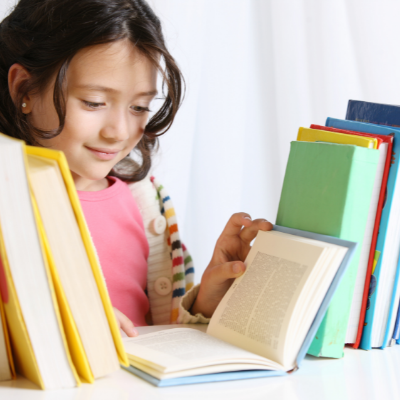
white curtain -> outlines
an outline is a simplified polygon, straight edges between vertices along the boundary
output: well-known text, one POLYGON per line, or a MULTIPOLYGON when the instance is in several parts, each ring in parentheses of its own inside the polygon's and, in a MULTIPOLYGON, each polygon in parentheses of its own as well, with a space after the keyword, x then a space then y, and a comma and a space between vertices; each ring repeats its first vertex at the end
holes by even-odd
MULTIPOLYGON (((275 221, 290 143, 296 139, 298 126, 308 126, 312 123, 324 124, 326 117, 345 118, 348 98, 400 105, 400 36, 398 32, 400 1, 390 0, 150 0, 149 2, 161 19, 168 47, 182 69, 187 85, 186 97, 172 128, 160 141, 161 147, 154 164, 154 174, 167 188, 175 205, 183 240, 193 255, 199 280, 211 257, 215 242, 231 214, 238 211, 246 211, 254 218, 260 217, 275 221)), ((14 0, 0 0, 0 16, 4 16, 14 0)))
POLYGON ((187 84, 186 99, 172 128, 161 140, 161 149, 154 173, 167 187, 175 204, 183 239, 194 256, 198 282, 211 256, 216 241, 230 215, 238 210, 247 212, 254 218, 266 218, 275 221, 290 143, 296 139, 298 127, 324 123, 327 116, 344 118, 348 99, 355 99, 400 105, 400 39, 398 27, 400 1, 304 0, 150 0, 151 4, 162 21, 165 35, 170 50, 182 68, 187 84))

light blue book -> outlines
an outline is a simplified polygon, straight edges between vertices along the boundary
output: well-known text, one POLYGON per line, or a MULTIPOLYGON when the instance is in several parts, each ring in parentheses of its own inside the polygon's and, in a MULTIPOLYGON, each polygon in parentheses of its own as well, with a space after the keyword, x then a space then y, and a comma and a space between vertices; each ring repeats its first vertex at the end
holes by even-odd
POLYGON ((371 281, 364 327, 360 347, 366 350, 373 348, 385 348, 391 341, 397 313, 398 302, 399 274, 400 269, 399 260, 400 240, 396 241, 399 232, 395 232, 397 222, 394 217, 398 213, 400 206, 400 185, 397 185, 397 180, 399 168, 400 140, 400 129, 391 127, 362 122, 327 118, 326 126, 342 129, 368 133, 393 136, 393 158, 388 177, 386 198, 382 213, 375 253, 379 256, 371 281), (388 289, 390 294, 389 301, 384 301, 385 295, 387 300, 388 289), (379 300, 377 305, 378 295, 379 300))
POLYGON ((398 344, 399 344, 400 334, 400 315, 398 311, 395 323, 395 326, 393 332, 392 338, 397 341, 395 342, 398 344))
MULTIPOLYGON (((354 255, 357 245, 356 243, 332 237, 294 229, 282 227, 275 225, 273 229, 277 231, 306 238, 317 240, 349 248, 340 265, 324 298, 300 349, 296 358, 296 366, 295 371, 299 368, 315 335, 333 296, 354 255)), ((154 385, 160 387, 172 386, 189 384, 243 379, 278 376, 287 375, 288 372, 272 370, 245 370, 241 371, 225 372, 167 379, 158 379, 151 375, 137 368, 131 366, 122 368, 144 379, 154 385)))

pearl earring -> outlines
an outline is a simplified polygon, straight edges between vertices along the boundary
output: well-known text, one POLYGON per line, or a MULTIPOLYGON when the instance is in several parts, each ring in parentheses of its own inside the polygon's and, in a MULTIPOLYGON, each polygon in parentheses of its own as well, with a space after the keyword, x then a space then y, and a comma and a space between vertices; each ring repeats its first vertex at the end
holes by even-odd
POLYGON ((25 108, 27 106, 26 103, 22 103, 22 107, 25 108))

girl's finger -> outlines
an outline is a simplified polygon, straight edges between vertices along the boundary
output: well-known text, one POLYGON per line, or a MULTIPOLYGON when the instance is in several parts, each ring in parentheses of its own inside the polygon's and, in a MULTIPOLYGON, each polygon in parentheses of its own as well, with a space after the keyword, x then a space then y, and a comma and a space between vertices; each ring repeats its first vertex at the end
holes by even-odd
POLYGON ((116 315, 120 329, 121 329, 126 333, 128 337, 135 337, 139 335, 138 331, 135 329, 134 325, 131 320, 120 311, 114 307, 114 311, 116 315))
POLYGON ((134 325, 131 320, 124 315, 124 319, 121 322, 121 329, 126 333, 128 337, 135 337, 139 335, 138 331, 135 329, 134 325))
POLYGON ((242 212, 238 213, 236 213, 231 216, 223 231, 221 235, 227 235, 231 236, 239 234, 243 226, 250 226, 252 222, 250 215, 246 213, 242 212))
POLYGON ((251 225, 242 229, 240 233, 240 237, 246 244, 250 245, 251 241, 255 238, 259 230, 266 231, 272 230, 273 226, 271 223, 264 219, 257 219, 253 221, 251 225))
POLYGON ((212 270, 212 281, 207 284, 214 285, 220 285, 226 283, 226 281, 240 277, 245 271, 245 266, 243 262, 239 261, 235 261, 231 262, 227 262, 214 267, 212 270))

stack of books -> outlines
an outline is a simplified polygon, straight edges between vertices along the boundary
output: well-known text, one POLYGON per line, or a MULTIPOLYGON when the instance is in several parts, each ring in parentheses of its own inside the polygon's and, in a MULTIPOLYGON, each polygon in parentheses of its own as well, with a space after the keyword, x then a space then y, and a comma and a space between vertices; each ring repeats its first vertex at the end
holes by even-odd
MULTIPOLYGON (((236 280, 214 313, 206 333, 161 331, 129 339, 125 343, 131 365, 128 370, 158 386, 264 376, 283 375, 298 368, 306 352, 319 357, 341 358, 345 344, 366 349, 383 348, 399 341, 400 261, 400 182, 396 182, 399 167, 400 129, 389 125, 400 125, 400 108, 350 101, 346 120, 328 118, 325 126, 312 125, 308 128, 299 128, 297 141, 292 142, 275 226, 273 232, 259 233, 246 261, 247 269, 243 276, 236 280), (307 264, 317 276, 317 263, 306 262, 302 257, 306 249, 297 247, 298 243, 306 244, 305 237, 320 241, 319 246, 334 238, 340 242, 330 242, 348 249, 348 257, 336 271, 334 280, 327 264, 320 271, 328 280, 309 290, 298 268, 307 264), (177 358, 167 351, 170 342, 183 344, 177 358), (388 119, 392 109, 398 120, 388 119), (286 233, 286 239, 275 232, 286 233), (358 243, 358 247, 351 247, 350 243, 358 243), (321 290, 318 296, 316 287, 321 290)), ((336 257, 326 255, 322 257, 326 262, 336 257)))
POLYGON ((314 125, 299 129, 297 141, 292 142, 275 226, 271 232, 259 232, 245 262, 247 266, 245 273, 234 282, 217 308, 205 333, 187 329, 167 329, 122 341, 96 254, 65 157, 62 152, 25 145, 22 141, 0 134, 0 179, 3 184, 0 197, 0 380, 11 379, 19 372, 42 388, 70 388, 111 373, 120 366, 158 386, 282 375, 298 369, 306 353, 316 356, 336 358, 342 357, 345 344, 365 349, 384 348, 400 342, 400 184, 398 180, 400 139, 400 107, 354 101, 350 101, 346 120, 328 118, 325 126, 314 125))
POLYGON ((63 152, 24 145, 22 141, 0 134, 0 176, 3 186, 0 196, 0 286, 1 294, 0 379, 10 379, 18 372, 44 389, 70 388, 106 375, 118 369, 121 364, 130 371, 160 386, 186 383, 280 375, 297 369, 305 355, 333 296, 351 263, 357 244, 350 240, 275 226, 273 232, 260 232, 246 260, 247 272, 233 284, 214 314, 207 333, 177 329, 127 339, 122 342, 95 250, 82 212, 73 181, 63 152))
POLYGON ((310 231, 356 242, 359 244, 356 254, 322 321, 307 353, 317 356, 337 358, 342 357, 345 344, 364 349, 383 348, 400 342, 399 310, 400 292, 400 183, 397 179, 399 167, 400 137, 400 107, 359 101, 349 101, 346 120, 327 118, 326 126, 312 125, 308 128, 300 128, 296 142, 292 142, 279 207, 276 223, 283 226, 310 231))
POLYGON ((0 178, 2 185, 0 196, 0 287, 2 300, 0 304, 0 380, 14 378, 16 371, 44 389, 70 388, 106 375, 120 368, 120 364, 129 365, 94 247, 83 215, 72 178, 64 154, 58 151, 28 146, 22 141, 0 134, 0 178))

